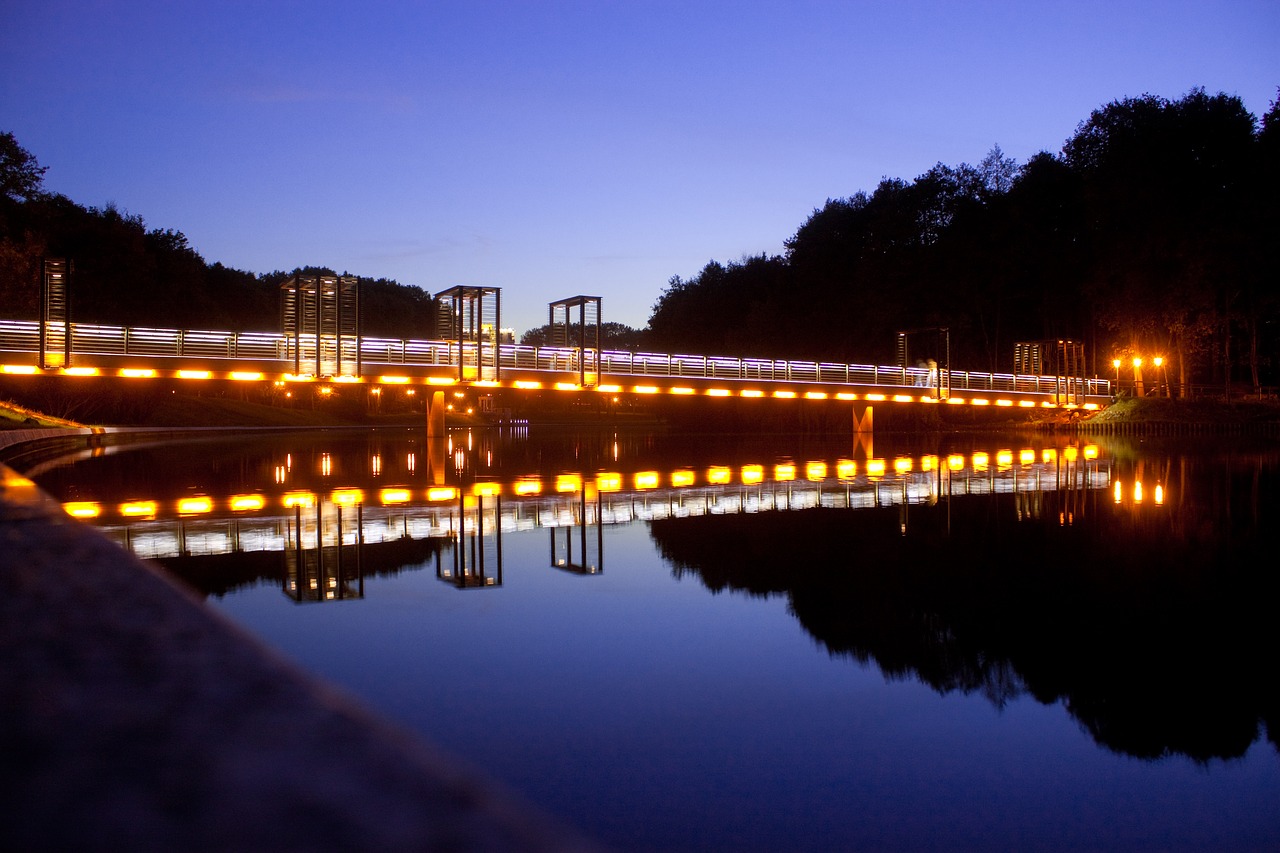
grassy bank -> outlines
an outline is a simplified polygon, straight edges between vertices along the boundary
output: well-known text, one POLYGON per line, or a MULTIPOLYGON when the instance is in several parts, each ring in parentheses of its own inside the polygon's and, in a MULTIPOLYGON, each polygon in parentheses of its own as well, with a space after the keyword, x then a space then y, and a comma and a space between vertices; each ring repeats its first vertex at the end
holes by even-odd
POLYGON ((1280 424, 1280 402, 1261 400, 1227 402, 1144 397, 1140 398, 1123 398, 1089 418, 1087 422, 1098 423, 1128 422, 1133 423, 1168 423, 1175 422, 1205 424, 1280 424))

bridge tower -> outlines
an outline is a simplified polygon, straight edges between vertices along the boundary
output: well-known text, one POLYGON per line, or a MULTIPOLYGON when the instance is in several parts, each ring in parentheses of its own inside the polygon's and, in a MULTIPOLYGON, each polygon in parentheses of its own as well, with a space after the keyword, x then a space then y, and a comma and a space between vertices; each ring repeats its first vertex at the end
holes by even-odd
POLYGON ((458 367, 457 380, 464 383, 478 380, 495 381, 500 379, 499 340, 501 321, 501 306, 500 287, 455 286, 439 293, 435 297, 439 310, 437 338, 450 342, 451 361, 455 360, 458 367))
POLYGON ((293 276, 281 285, 281 325, 293 362, 294 375, 328 376, 359 376, 361 372, 359 282, 356 277, 325 275, 293 276))
POLYGON ((1066 339, 1054 339, 1045 341, 1015 343, 1014 372, 1018 375, 1049 376, 1056 379, 1054 401, 1060 405, 1071 404, 1082 405, 1087 391, 1086 367, 1083 342, 1066 339))
POLYGON ((43 369, 71 366, 70 293, 70 281, 73 269, 72 263, 65 259, 44 257, 42 261, 42 269, 39 338, 39 366, 43 369))
POLYGON ((597 296, 586 296, 580 295, 549 303, 549 345, 572 348, 574 352, 572 357, 576 364, 566 365, 567 369, 577 369, 579 386, 584 388, 595 387, 599 381, 599 354, 601 350, 601 298, 597 296), (577 312, 575 321, 574 316, 575 308, 577 312))
POLYGON ((580 484, 572 499, 573 524, 550 528, 550 559, 552 567, 576 574, 591 575, 603 573, 603 498, 599 489, 594 489, 594 498, 589 498, 586 484, 580 484))

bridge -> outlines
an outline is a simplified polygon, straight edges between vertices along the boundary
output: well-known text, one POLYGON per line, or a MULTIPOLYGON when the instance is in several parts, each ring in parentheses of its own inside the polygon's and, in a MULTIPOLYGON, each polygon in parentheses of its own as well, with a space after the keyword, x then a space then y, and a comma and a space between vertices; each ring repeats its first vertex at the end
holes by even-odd
POLYGON ((62 347, 51 359, 40 321, 0 320, 0 375, 72 378, 107 377, 131 380, 168 379, 189 383, 217 381, 279 384, 364 385, 377 394, 385 387, 424 388, 433 394, 432 407, 442 419, 444 391, 473 389, 477 394, 540 391, 780 400, 833 400, 855 404, 855 419, 875 403, 1095 410, 1111 403, 1110 381, 1076 376, 990 373, 950 369, 723 356, 616 351, 580 346, 532 346, 481 340, 392 339, 357 335, 312 336, 290 333, 162 329, 73 323, 60 324, 62 347))

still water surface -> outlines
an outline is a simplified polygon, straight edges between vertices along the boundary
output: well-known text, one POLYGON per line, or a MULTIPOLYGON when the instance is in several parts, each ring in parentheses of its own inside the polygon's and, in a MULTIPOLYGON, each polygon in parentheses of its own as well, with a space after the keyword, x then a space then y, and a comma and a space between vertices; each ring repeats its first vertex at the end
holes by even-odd
POLYGON ((1276 849, 1280 842, 1280 718, 1275 697, 1277 577, 1271 526, 1280 502, 1280 452, 1273 447, 1092 443, 1042 436, 878 437, 873 448, 785 435, 747 437, 459 432, 433 447, 416 431, 302 433, 117 450, 97 457, 36 463, 31 473, 73 513, 202 590, 211 604, 299 662, 613 848, 633 850, 1040 849, 1067 850, 1276 849))

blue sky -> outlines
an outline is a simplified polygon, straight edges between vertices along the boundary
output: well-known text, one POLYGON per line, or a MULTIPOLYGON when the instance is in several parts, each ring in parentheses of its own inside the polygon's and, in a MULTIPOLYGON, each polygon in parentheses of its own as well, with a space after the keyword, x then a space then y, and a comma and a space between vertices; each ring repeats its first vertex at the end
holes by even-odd
POLYGON ((604 319, 642 327, 670 276, 692 277, 708 261, 774 252, 825 199, 873 189, 883 176, 912 179, 936 163, 976 163, 996 144, 1021 163, 1041 149, 1056 152, 1090 111, 1112 100, 1149 93, 1176 99, 1194 86, 1237 95, 1260 117, 1280 87, 1280 2, 752 2, 272 2, 125 2, 0 0, 0 125, 47 166, 46 187, 88 206, 113 204, 158 228, 180 229, 206 260, 257 273, 317 264, 439 291, 458 284, 502 287, 504 324, 520 331, 546 322, 547 302, 581 294, 601 296, 604 319))

